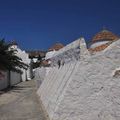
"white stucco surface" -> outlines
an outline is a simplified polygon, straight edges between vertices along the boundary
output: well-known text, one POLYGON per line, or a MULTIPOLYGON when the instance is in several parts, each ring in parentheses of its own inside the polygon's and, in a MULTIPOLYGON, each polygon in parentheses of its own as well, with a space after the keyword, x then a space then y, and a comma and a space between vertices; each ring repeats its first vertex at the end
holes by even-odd
POLYGON ((45 60, 52 58, 52 57, 55 53, 57 51, 53 50, 55 51, 50 51, 46 53, 45 60))
POLYGON ((97 42, 91 45, 90 48, 94 48, 107 43, 110 41, 99 41, 101 42, 97 42))
POLYGON ((0 90, 7 88, 9 85, 10 83, 10 87, 11 86, 15 85, 21 82, 21 73, 17 73, 17 72, 10 71, 10 79, 9 76, 9 72, 7 71, 1 71, 2 75, 1 77, 0 75, 0 90))
POLYGON ((16 72, 11 71, 10 75, 11 73, 10 78, 11 76, 10 81, 11 85, 15 85, 21 82, 22 81, 21 74, 16 72))
POLYGON ((23 71, 22 77, 22 81, 31 80, 31 76, 30 65, 31 60, 29 58, 28 52, 27 54, 24 50, 21 50, 17 45, 13 45, 9 48, 17 50, 16 51, 16 55, 23 60, 22 61, 22 62, 29 66, 27 70, 26 68, 26 70, 21 68, 22 73, 23 71))
POLYGON ((0 76, 0 90, 7 88, 8 84, 8 72, 6 71, 0 71, 2 74, 2 76, 0 76))
POLYGON ((120 77, 119 73, 115 78, 114 74, 116 70, 119 70, 120 66, 120 40, 117 41, 111 44, 108 48, 101 52, 99 52, 94 55, 90 56, 89 52, 87 51, 86 46, 84 39, 80 39, 76 41, 75 41, 59 51, 54 56, 52 60, 53 64, 48 74, 46 75, 42 84, 37 92, 49 116, 50 120, 120 120, 120 77), (64 58, 65 64, 60 66, 60 68, 58 67, 57 62, 60 58, 61 62, 64 58))
POLYGON ((47 70, 47 69, 43 67, 39 67, 41 68, 36 68, 34 71, 35 76, 34 79, 36 80, 37 84, 37 88, 39 88, 45 77, 47 73, 46 74, 47 70))

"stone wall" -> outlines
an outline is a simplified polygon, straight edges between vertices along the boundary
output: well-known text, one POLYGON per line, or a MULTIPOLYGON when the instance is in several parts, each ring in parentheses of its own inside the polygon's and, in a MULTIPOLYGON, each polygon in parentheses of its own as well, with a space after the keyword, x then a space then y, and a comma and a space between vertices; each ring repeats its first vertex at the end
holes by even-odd
POLYGON ((74 42, 75 46, 73 48, 72 45, 74 43, 69 44, 67 49, 67 46, 56 53, 53 58, 53 64, 50 71, 49 72, 45 78, 45 79, 37 92, 41 100, 43 105, 49 116, 50 120, 119 120, 120 118, 120 76, 119 72, 120 64, 120 40, 117 41, 111 44, 108 48, 103 51, 96 54, 90 56, 89 52, 87 51, 85 42, 83 38, 80 39, 74 42), (57 61, 60 59, 65 61, 65 64, 59 67, 58 68, 57 61))

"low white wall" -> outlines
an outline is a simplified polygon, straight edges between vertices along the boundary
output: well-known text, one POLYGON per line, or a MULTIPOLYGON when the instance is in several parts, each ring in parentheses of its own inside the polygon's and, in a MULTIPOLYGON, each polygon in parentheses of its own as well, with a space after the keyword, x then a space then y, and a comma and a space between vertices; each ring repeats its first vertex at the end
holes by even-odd
POLYGON ((11 75, 10 81, 11 85, 15 85, 21 82, 22 81, 21 74, 22 73, 19 73, 11 71, 10 74, 11 74, 10 77, 11 75))
POLYGON ((60 59, 61 64, 66 64, 72 61, 79 60, 80 58, 80 39, 77 40, 67 45, 58 51, 57 50, 53 56, 52 55, 51 62, 51 66, 58 66, 58 62, 60 59))
MULTIPOLYGON (((0 75, 0 90, 7 88, 9 85, 9 75, 8 71, 4 72, 5 71, 1 71, 2 75, 0 75)), ((12 86, 17 84, 21 82, 22 78, 21 79, 21 74, 16 72, 11 71, 10 74, 11 74, 10 77, 10 85, 12 86)))
POLYGON ((35 76, 34 78, 36 81, 37 88, 39 88, 45 77, 47 69, 46 71, 46 68, 42 67, 40 68, 36 68, 34 72, 35 76))
POLYGON ((22 74, 22 80, 23 82, 27 80, 27 71, 25 69, 21 69, 23 73, 22 74))
MULTIPOLYGON (((81 47, 80 43, 82 42, 82 44, 86 46, 86 44, 83 44, 84 40, 79 39, 77 40, 63 48, 59 51, 55 53, 52 59, 52 64, 50 68, 51 69, 45 77, 44 80, 37 93, 38 93, 46 110, 47 111, 50 118, 52 120, 55 111, 57 107, 60 100, 61 98, 62 100, 62 95, 63 95, 66 88, 69 83, 70 82, 75 70, 78 65, 79 60, 81 59, 80 56, 80 47, 81 47), (59 68, 58 61, 59 59, 61 62, 64 61, 64 64, 61 64, 59 68)), ((85 50, 87 50, 86 48, 85 50)))
POLYGON ((0 71, 2 74, 1 76, 0 74, 0 90, 4 89, 8 87, 8 72, 6 71, 7 72, 0 71))

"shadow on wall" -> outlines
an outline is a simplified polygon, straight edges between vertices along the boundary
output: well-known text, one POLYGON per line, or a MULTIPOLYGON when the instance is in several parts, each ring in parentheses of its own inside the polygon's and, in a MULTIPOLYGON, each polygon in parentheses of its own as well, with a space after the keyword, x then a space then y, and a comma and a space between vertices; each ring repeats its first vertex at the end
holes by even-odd
POLYGON ((15 85, 21 82, 22 81, 21 78, 21 73, 19 73, 11 71, 10 72, 6 71, 2 71, 1 73, 2 73, 0 76, 0 90, 2 90, 15 85))
POLYGON ((12 92, 20 93, 24 90, 29 89, 32 87, 27 85, 26 87, 26 85, 22 85, 18 86, 19 85, 15 85, 13 86, 9 87, 11 88, 6 88, 0 91, 0 95, 8 92, 12 90, 12 92))
POLYGON ((116 70, 114 73, 113 77, 117 78, 120 77, 120 70, 116 70))

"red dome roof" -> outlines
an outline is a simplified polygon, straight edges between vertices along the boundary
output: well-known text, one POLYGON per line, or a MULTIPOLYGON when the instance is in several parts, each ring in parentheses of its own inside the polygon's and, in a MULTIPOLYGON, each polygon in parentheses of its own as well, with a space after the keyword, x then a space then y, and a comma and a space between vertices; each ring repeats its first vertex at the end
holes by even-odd
POLYGON ((113 41, 118 39, 119 37, 111 32, 107 30, 102 30, 102 31, 98 33, 93 37, 92 42, 102 41, 106 40, 105 41, 107 40, 108 41, 113 41))
POLYGON ((60 43, 56 43, 56 44, 49 48, 49 51, 53 51, 54 50, 58 51, 60 49, 64 47, 64 45, 60 43))
POLYGON ((119 38, 118 36, 107 30, 102 30, 102 31, 98 33, 94 36, 92 40, 92 44, 91 45, 95 44, 96 42, 105 41, 109 41, 107 43, 103 44, 100 45, 95 47, 96 48, 90 48, 89 51, 94 52, 102 51, 103 50, 109 46, 110 44, 116 40, 120 39, 119 38))

